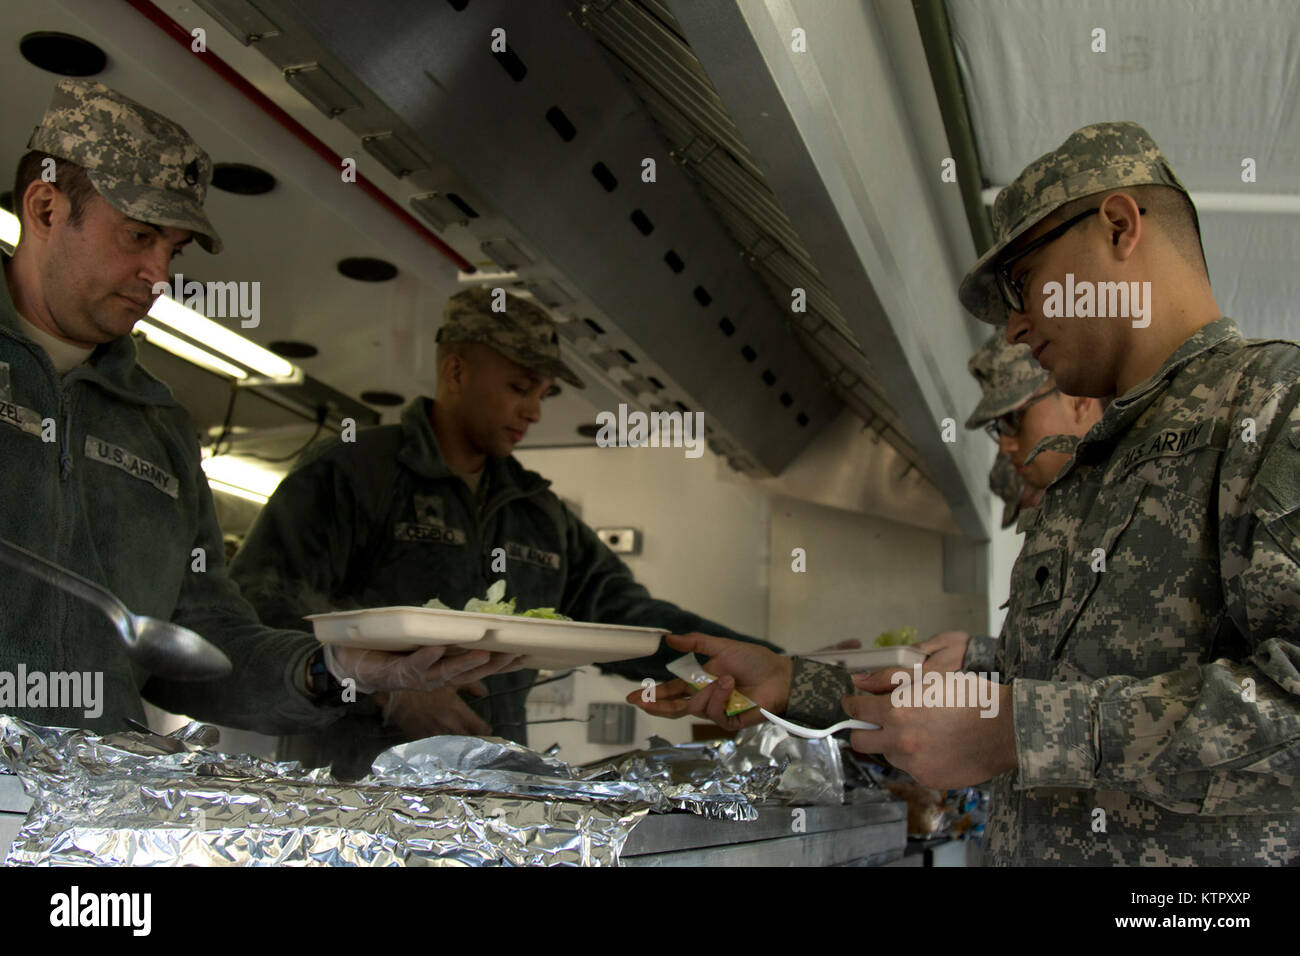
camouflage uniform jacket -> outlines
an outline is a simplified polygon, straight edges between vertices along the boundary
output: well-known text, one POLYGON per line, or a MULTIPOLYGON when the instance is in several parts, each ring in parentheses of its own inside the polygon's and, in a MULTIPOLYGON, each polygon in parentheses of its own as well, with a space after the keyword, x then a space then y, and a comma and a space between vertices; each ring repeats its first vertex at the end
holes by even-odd
MULTIPOLYGON (((308 627, 302 616, 331 609, 424 604, 434 596, 455 609, 484 594, 492 582, 504 577, 518 610, 552 606, 576 620, 664 628, 672 632, 700 631, 741 640, 753 640, 649 595, 624 563, 548 489, 550 483, 512 458, 489 460, 482 478, 487 496, 480 509, 466 483, 445 465, 430 420, 431 400, 420 398, 407 405, 400 423, 360 431, 355 442, 335 441, 317 448, 283 481, 258 518, 232 564, 232 573, 265 622, 284 627, 308 627), (497 548, 505 550, 505 572, 493 570, 497 548)), ((529 670, 489 677, 485 682, 493 696, 481 701, 466 694, 465 701, 493 727, 493 733, 526 744, 526 689, 537 673, 529 670)), ((343 741, 344 736, 398 739, 382 729, 363 697, 356 704, 355 719, 331 729, 332 745, 325 745, 337 767, 341 749, 355 749, 355 771, 363 770, 381 742, 343 741)), ((663 664, 680 655, 663 645, 655 656, 603 666, 603 670, 634 678, 672 679, 663 664)), ((299 741, 294 757, 312 762, 323 759, 299 741)))
POLYGON ((317 707, 305 693, 306 661, 314 642, 300 633, 273 632, 261 626, 226 574, 222 538, 203 471, 193 422, 165 385, 137 365, 135 343, 127 336, 98 347, 90 361, 59 376, 45 351, 24 335, 0 269, 0 453, 9 483, 0 517, 0 536, 110 589, 132 611, 175 622, 195 631, 223 649, 234 665, 233 675, 220 681, 196 683, 163 681, 129 660, 109 621, 96 609, 26 573, 5 567, 0 576, 0 672, 11 675, 71 671, 102 674, 102 714, 87 718, 85 707, 34 706, 14 700, 2 709, 36 724, 122 731, 126 716, 144 721, 141 696, 170 711, 268 734, 329 725, 342 709, 317 707), (207 568, 200 571, 193 550, 200 549, 207 568))
MULTIPOLYGON (((1300 862, 1300 561, 1300 345, 1290 342, 1244 342, 1233 321, 1221 318, 1196 332, 1149 378, 1112 403, 1023 523, 1027 539, 1013 570, 1010 611, 998 645, 996 668, 1013 686, 1019 769, 995 779, 986 840, 993 864, 1214 865, 1300 862)), ((830 682, 802 670, 800 688, 830 682)), ((808 712, 808 694, 791 702, 808 712)))

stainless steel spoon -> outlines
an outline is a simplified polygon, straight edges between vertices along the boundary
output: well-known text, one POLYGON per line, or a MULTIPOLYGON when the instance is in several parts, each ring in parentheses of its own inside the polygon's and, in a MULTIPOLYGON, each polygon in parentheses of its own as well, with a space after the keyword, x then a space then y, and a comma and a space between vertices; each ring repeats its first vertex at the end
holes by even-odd
POLYGON ((107 589, 24 548, 0 538, 0 561, 27 572, 97 607, 112 621, 129 657, 155 675, 176 680, 210 680, 231 674, 232 666, 226 655, 201 636, 184 627, 144 615, 133 614, 107 589))

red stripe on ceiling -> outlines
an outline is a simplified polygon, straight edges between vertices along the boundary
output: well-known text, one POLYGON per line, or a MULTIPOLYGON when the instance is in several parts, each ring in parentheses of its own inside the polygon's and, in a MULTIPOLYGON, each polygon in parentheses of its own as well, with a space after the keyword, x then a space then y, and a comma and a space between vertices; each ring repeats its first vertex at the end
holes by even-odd
MULTIPOLYGON (((277 105, 214 53, 207 51, 195 56, 337 171, 343 160, 323 142, 277 105)), ((475 267, 429 230, 385 193, 358 172, 356 184, 365 192, 465 273, 475 273, 475 267)), ((124 0, 133 8, 190 51, 193 38, 190 32, 169 17, 148 0, 124 0)))

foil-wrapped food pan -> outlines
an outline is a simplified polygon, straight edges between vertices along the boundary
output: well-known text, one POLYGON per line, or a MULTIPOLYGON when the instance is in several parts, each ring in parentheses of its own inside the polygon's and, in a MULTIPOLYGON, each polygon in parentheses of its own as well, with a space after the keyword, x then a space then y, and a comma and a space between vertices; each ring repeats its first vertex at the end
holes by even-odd
POLYGON ((839 742, 832 738, 808 739, 793 736, 781 727, 767 722, 744 729, 731 739, 675 745, 653 736, 648 747, 581 767, 578 774, 591 779, 617 778, 626 781, 642 781, 659 788, 674 808, 684 809, 716 819, 757 820, 758 806, 764 803, 815 805, 842 805, 846 783, 839 742))
MULTIPOLYGON (((631 799, 643 788, 596 786, 574 780, 569 790, 553 780, 551 794, 507 795, 485 784, 468 791, 459 780, 422 786, 410 762, 353 783, 338 783, 323 771, 304 771, 296 764, 275 764, 247 755, 230 756, 197 747, 207 730, 194 724, 169 737, 125 733, 101 737, 88 731, 43 728, 0 714, 0 760, 22 778, 35 803, 5 862, 30 865, 616 865, 625 840, 652 803, 631 799), (392 775, 411 773, 399 784, 392 775)), ((478 756, 497 766, 493 773, 519 773, 509 761, 523 756, 489 741, 478 746, 478 756)))
POLYGON ((789 805, 840 805, 844 802, 845 778, 840 742, 833 737, 810 739, 795 736, 776 724, 765 722, 740 731, 732 741, 735 746, 721 756, 728 769, 741 770, 754 766, 775 765, 784 767, 776 787, 768 801, 789 805))
POLYGON ((732 739, 675 745, 659 737, 651 737, 648 747, 591 764, 579 769, 579 775, 591 780, 612 779, 644 782, 656 788, 663 794, 671 808, 684 809, 709 818, 742 821, 756 820, 759 806, 776 790, 785 767, 785 761, 736 759, 736 744, 732 739))

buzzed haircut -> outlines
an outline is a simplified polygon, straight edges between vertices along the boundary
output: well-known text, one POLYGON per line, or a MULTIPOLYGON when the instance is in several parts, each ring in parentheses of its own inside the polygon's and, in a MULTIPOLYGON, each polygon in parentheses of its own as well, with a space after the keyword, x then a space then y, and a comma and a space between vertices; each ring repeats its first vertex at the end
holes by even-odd
MULTIPOLYGON (((1190 265, 1208 278, 1208 268, 1205 260, 1197 215, 1189 197, 1182 190, 1159 184, 1149 184, 1106 191, 1130 193, 1140 207, 1146 210, 1146 218, 1156 224, 1177 251, 1190 265)), ((1105 194, 1084 197, 1067 204, 1056 211, 1055 215, 1062 221, 1087 209, 1096 208, 1105 194)))
POLYGON ((31 183, 40 179, 46 167, 45 160, 50 159, 54 160, 55 178, 52 184, 68 198, 70 205, 69 224, 78 225, 82 220, 86 207, 97 192, 83 167, 40 151, 33 150, 24 155, 19 162, 16 174, 13 196, 14 213, 22 222, 23 212, 23 196, 31 183))
POLYGON ((1203 245, 1195 208, 1187 194, 1172 187, 1160 185, 1144 185, 1133 189, 1140 204, 1159 224, 1182 257, 1208 277, 1208 267, 1204 258, 1203 245))

